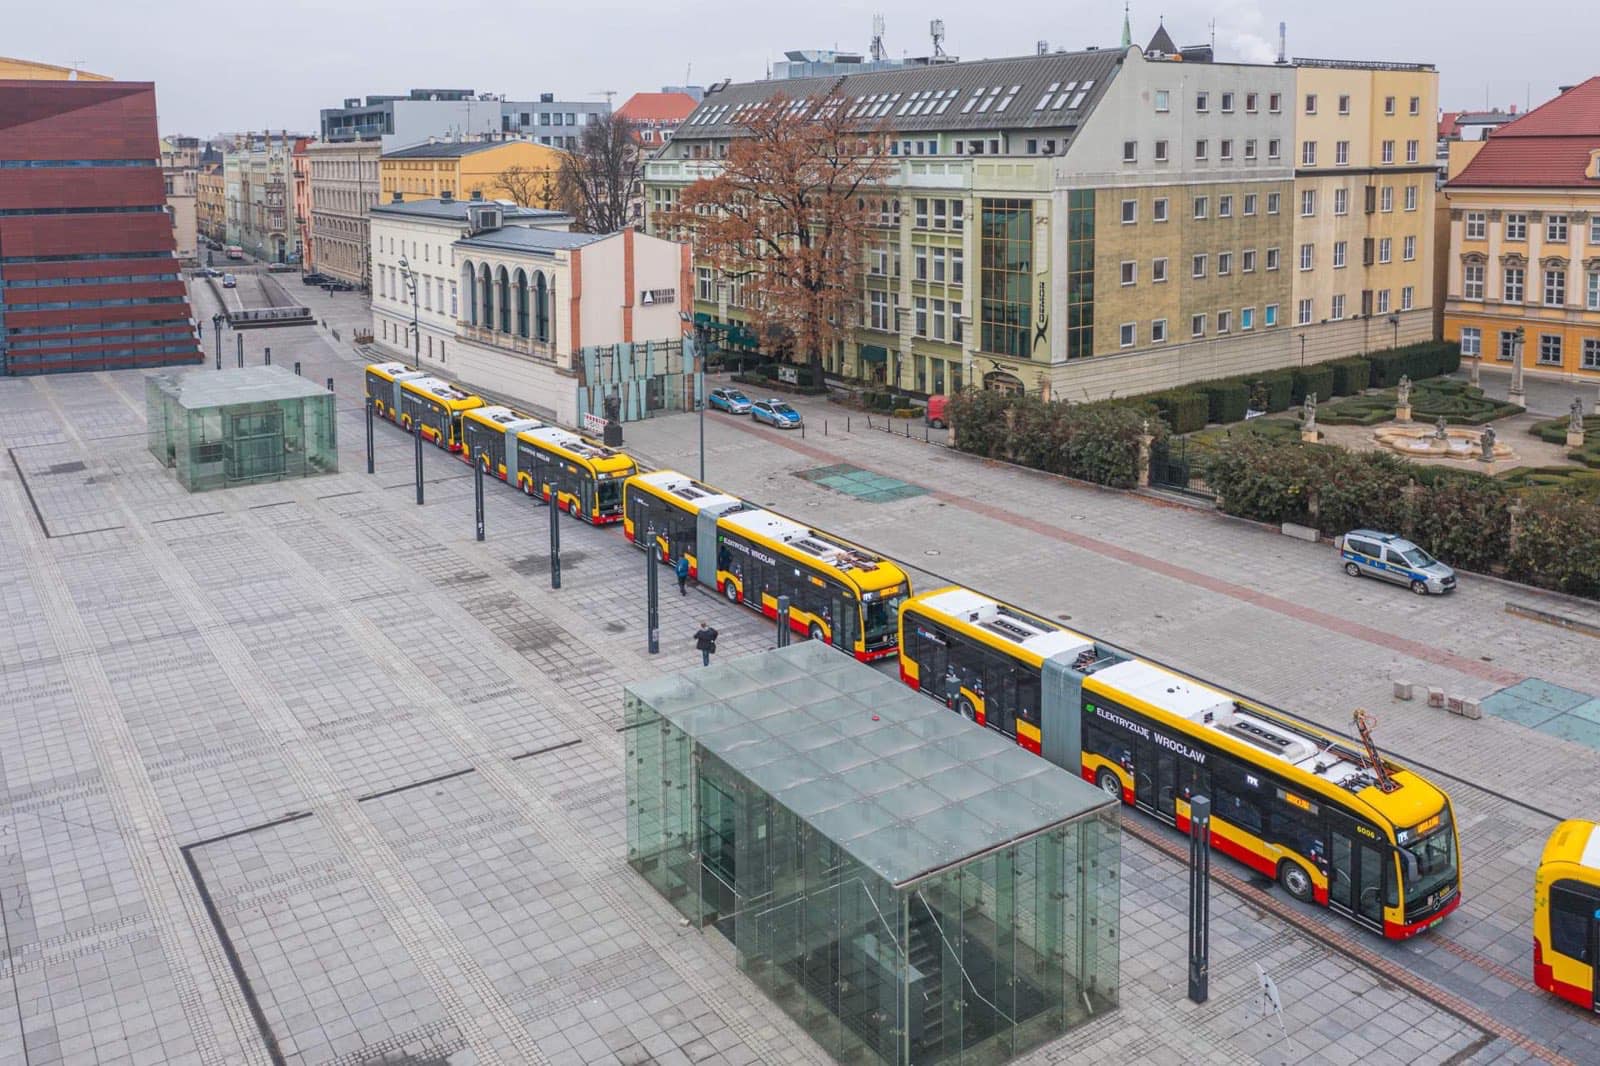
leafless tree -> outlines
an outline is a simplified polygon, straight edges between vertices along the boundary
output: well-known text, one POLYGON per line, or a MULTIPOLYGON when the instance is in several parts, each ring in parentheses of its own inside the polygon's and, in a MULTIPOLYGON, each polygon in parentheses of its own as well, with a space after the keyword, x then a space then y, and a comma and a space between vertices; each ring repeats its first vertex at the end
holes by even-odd
POLYGON ((495 178, 496 185, 484 191, 486 196, 501 192, 521 207, 540 208, 554 208, 556 198, 556 181, 549 168, 536 169, 517 164, 508 167, 497 174, 495 178))
POLYGON ((635 207, 642 197, 643 157, 632 124, 614 114, 607 114, 585 127, 577 150, 566 155, 560 173, 560 202, 575 218, 574 230, 591 233, 611 233, 630 225, 635 218, 635 207))

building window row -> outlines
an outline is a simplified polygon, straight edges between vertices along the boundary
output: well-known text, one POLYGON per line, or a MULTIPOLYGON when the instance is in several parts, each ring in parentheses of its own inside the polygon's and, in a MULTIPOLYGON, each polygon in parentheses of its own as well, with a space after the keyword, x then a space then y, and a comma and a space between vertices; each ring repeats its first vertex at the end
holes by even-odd
MULTIPOLYGON (((1194 93, 1194 109, 1197 114, 1211 114, 1214 103, 1218 112, 1229 115, 1239 109, 1248 114, 1260 113, 1264 103, 1267 113, 1277 114, 1282 112, 1283 96, 1282 92, 1272 92, 1225 90, 1217 91, 1199 90, 1194 93)), ((1154 95, 1154 106, 1157 113, 1168 113, 1172 108, 1172 90, 1155 90, 1154 95)))
MULTIPOLYGON (((1306 115, 1318 115, 1319 93, 1306 93, 1304 99, 1304 111, 1306 115)), ((1351 94, 1337 94, 1337 114, 1342 117, 1351 115, 1351 94)), ((1397 114, 1397 98, 1393 95, 1384 97, 1383 114, 1389 118, 1397 114)), ((1418 116, 1421 112, 1421 96, 1410 96, 1408 102, 1408 116, 1418 116)))

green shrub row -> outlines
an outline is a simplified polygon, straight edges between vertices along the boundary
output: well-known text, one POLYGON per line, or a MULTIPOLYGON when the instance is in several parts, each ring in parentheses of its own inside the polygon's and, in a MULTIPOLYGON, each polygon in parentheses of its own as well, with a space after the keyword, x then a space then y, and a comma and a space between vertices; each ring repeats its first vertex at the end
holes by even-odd
POLYGON ((1151 435, 1163 440, 1166 432, 1161 420, 1151 420, 1140 410, 1123 403, 1108 402, 1074 405, 1044 400, 1034 394, 1014 396, 983 390, 968 390, 950 397, 948 411, 955 429, 955 446, 963 451, 1118 488, 1131 488, 1138 484, 1140 438, 1148 419, 1151 435))
POLYGON ((1392 454, 1377 452, 1353 452, 1325 445, 1294 445, 1246 435, 1227 441, 1204 459, 1204 476, 1225 512, 1271 523, 1296 522, 1333 536, 1363 526, 1402 533, 1447 563, 1483 572, 1502 567, 1512 578, 1569 593, 1600 599, 1600 508, 1568 493, 1548 491, 1519 494, 1500 481, 1476 473, 1414 467, 1392 454), (1511 537, 1514 506, 1523 507, 1515 538, 1511 537))
POLYGON ((1196 406, 1190 400, 1178 401, 1172 397, 1198 393, 1207 399, 1205 418, 1208 423, 1229 423, 1243 420, 1248 408, 1275 414, 1304 403, 1307 393, 1315 393, 1321 401, 1358 394, 1369 388, 1385 388, 1397 383, 1401 374, 1408 374, 1414 381, 1452 372, 1459 366, 1459 346, 1448 342, 1425 342, 1361 357, 1348 357, 1297 368, 1283 368, 1258 374, 1198 382, 1165 392, 1135 395, 1115 402, 1138 409, 1159 413, 1173 433, 1189 433, 1204 426, 1194 424, 1196 406))
POLYGON ((1413 382, 1454 372, 1460 366, 1460 345, 1451 342, 1429 341, 1371 354, 1367 357, 1370 364, 1369 388, 1390 388, 1396 386, 1402 376, 1408 376, 1413 382))
POLYGON ((1193 432, 1204 428, 1209 418, 1210 400, 1204 392, 1185 390, 1173 390, 1168 392, 1154 394, 1151 399, 1157 411, 1165 421, 1171 432, 1181 434, 1193 432))

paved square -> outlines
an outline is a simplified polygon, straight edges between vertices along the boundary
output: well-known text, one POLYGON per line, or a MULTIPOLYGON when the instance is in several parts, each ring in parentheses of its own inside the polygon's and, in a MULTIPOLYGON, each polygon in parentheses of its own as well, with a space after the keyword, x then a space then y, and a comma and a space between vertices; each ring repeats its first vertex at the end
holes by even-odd
MULTIPOLYGON (((662 655, 645 654, 641 597, 646 559, 615 532, 563 521, 563 589, 549 589, 546 512, 503 486, 487 487, 487 542, 473 540, 472 479, 453 457, 427 451, 427 506, 413 504, 410 441, 380 425, 376 478, 363 473, 358 354, 333 352, 320 330, 301 328, 269 337, 277 353, 337 382, 343 474, 188 497, 144 449, 142 382, 136 373, 0 381, 0 607, 0 904, 6 939, 0 962, 0 1064, 439 1061, 458 1063, 824 1062, 820 1050, 737 973, 719 939, 690 928, 625 866, 620 687, 628 680, 696 666, 691 634, 704 618, 719 628, 721 656, 770 647, 771 623, 696 589, 686 598, 662 581, 662 655)), ((1030 1057, 1033 1062, 1500 1062, 1528 1054, 1505 1037, 1381 978, 1337 947, 1261 911, 1249 895, 1219 887, 1214 896, 1212 1002, 1198 1008, 1183 998, 1183 876, 1161 849, 1130 838, 1123 861, 1122 1007, 1030 1057), (1283 988, 1292 1053, 1257 1011, 1255 964, 1264 965, 1283 988)), ((1454 926, 1466 949, 1517 968, 1526 962, 1526 930, 1491 920, 1506 900, 1518 899, 1538 816, 1480 807, 1515 853, 1477 876, 1474 919, 1454 926)), ((1414 961, 1432 980, 1458 958, 1437 951, 1414 961)), ((315 295, 319 315, 337 326, 350 304, 315 295)), ((927 496, 862 511, 932 504, 927 496)))

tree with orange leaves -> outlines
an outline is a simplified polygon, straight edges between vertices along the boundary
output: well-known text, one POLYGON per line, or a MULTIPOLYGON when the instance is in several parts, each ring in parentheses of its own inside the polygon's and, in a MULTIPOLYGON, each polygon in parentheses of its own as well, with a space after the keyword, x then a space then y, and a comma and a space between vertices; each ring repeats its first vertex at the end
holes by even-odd
POLYGON ((815 382, 820 383, 822 354, 847 337, 860 312, 865 257, 872 230, 868 206, 890 171, 883 131, 866 129, 844 116, 849 102, 833 95, 794 101, 779 95, 744 111, 718 174, 687 186, 674 209, 663 213, 658 222, 692 242, 697 258, 709 263, 721 278, 742 281, 745 300, 761 336, 792 339, 794 355, 812 365, 815 382))

